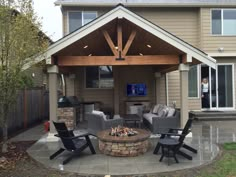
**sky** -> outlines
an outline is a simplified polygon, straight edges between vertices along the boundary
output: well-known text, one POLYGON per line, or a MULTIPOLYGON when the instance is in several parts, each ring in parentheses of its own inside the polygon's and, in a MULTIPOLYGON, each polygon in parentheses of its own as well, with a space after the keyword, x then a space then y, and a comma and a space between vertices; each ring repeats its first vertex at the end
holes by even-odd
POLYGON ((34 4, 34 9, 37 15, 41 18, 40 20, 42 23, 42 28, 43 32, 49 36, 54 42, 62 37, 62 16, 60 8, 60 6, 55 6, 54 3, 57 0, 33 0, 34 4))

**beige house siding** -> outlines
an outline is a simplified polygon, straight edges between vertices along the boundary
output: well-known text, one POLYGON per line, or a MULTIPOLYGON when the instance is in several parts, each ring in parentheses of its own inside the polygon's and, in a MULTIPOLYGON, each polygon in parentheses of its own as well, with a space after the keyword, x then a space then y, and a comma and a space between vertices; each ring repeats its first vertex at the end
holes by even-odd
POLYGON ((123 66, 119 68, 119 100, 120 106, 119 104, 120 109, 120 113, 122 114, 126 113, 126 102, 133 101, 148 101, 152 104, 156 103, 155 102, 155 78, 154 73, 151 66, 123 66), (147 96, 133 97, 127 97, 126 92, 127 83, 145 83, 147 87, 147 96))
POLYGON ((86 101, 98 101, 102 103, 101 107, 102 106, 107 107, 112 107, 113 109, 113 89, 86 89, 85 86, 85 76, 84 72, 85 68, 83 67, 78 67, 76 70, 75 89, 75 93, 77 97, 81 100, 86 101))
MULTIPOLYGON (((119 99, 118 103, 115 103, 115 104, 119 104, 119 113, 121 114, 125 114, 126 112, 126 102, 133 101, 141 102, 144 101, 149 101, 151 105, 155 103, 155 80, 154 73, 151 66, 123 66, 119 67, 113 68, 119 71, 118 78, 113 78, 118 80, 118 91, 119 99), (133 97, 127 97, 126 92, 127 83, 145 83, 147 87, 147 96, 133 97)), ((85 67, 79 67, 76 69, 75 90, 75 94, 78 98, 83 100, 86 101, 98 101, 102 102, 102 106, 107 107, 114 109, 114 94, 114 89, 86 89, 84 79, 85 79, 84 72, 85 67)))
POLYGON ((212 8, 202 8, 201 11, 202 31, 201 29, 202 35, 202 44, 201 49, 208 53, 219 53, 218 50, 219 47, 223 47, 224 49, 224 53, 235 53, 236 49, 236 36, 213 36, 211 33, 211 12, 212 8))
POLYGON ((97 13, 97 15, 98 17, 107 12, 112 8, 93 7, 73 7, 67 6, 62 8, 64 9, 62 10, 63 12, 62 16, 63 20, 63 35, 67 35, 68 33, 68 11, 96 11, 97 13))
MULTIPOLYGON (((174 71, 167 74, 168 90, 168 104, 170 105, 174 103, 172 102, 176 102, 176 107, 179 108, 181 107, 180 98, 180 76, 179 71, 174 71)), ((200 110, 201 108, 201 99, 200 97, 198 98, 189 98, 189 110, 200 110)), ((200 85, 200 82, 199 83, 200 85)))
POLYGON ((179 71, 174 71, 167 74, 168 90, 167 88, 168 92, 168 100, 167 104, 170 105, 174 102, 176 102, 176 107, 180 108, 180 76, 179 71))
POLYGON ((25 71, 26 75, 30 77, 31 78, 33 82, 33 86, 36 87, 40 87, 44 85, 45 82, 46 84, 45 79, 45 75, 46 75, 43 71, 43 67, 41 66, 32 66, 25 71))
MULTIPOLYGON (((198 42, 199 37, 198 30, 199 8, 131 8, 129 9, 138 14, 152 22, 158 25, 168 31, 179 37, 192 45, 197 46, 199 45, 199 40, 198 42)), ((68 16, 67 18, 68 11, 97 11, 97 15, 99 16, 107 12, 113 8, 88 7, 63 7, 63 33, 64 35, 68 34, 68 16)))
POLYGON ((75 94, 75 79, 73 75, 69 75, 65 76, 66 91, 66 96, 74 96, 75 94))
POLYGON ((197 8, 138 8, 134 9, 130 9, 137 13, 143 17, 156 24, 175 35, 180 38, 184 40, 192 45, 197 46, 199 45, 198 38, 198 19, 199 9, 197 8))
POLYGON ((199 94, 199 98, 189 98, 189 110, 201 110, 201 98, 199 94))
POLYGON ((162 76, 160 79, 161 88, 160 91, 160 103, 162 104, 166 104, 166 77, 167 76, 163 75, 162 76))

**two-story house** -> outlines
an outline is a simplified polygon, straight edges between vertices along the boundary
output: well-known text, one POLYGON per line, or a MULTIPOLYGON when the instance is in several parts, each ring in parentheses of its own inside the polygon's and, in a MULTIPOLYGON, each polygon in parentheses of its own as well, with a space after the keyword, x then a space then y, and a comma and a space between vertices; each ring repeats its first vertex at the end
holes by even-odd
POLYGON ((235 84, 236 40, 236 1, 212 0, 201 1, 197 0, 170 0, 166 1, 158 0, 83 0, 57 0, 55 4, 61 6, 64 37, 50 46, 46 54, 49 76, 50 102, 50 117, 56 117, 56 85, 58 73, 63 73, 66 81, 66 94, 76 96, 86 101, 100 101, 105 106, 112 108, 116 114, 123 114, 127 112, 127 106, 139 103, 149 105, 160 103, 169 105, 174 104, 181 109, 181 125, 186 122, 189 110, 203 110, 202 103, 201 82, 203 78, 207 78, 209 82, 209 110, 235 109, 235 84), (142 93, 130 94, 130 89, 134 85, 140 88, 142 93))

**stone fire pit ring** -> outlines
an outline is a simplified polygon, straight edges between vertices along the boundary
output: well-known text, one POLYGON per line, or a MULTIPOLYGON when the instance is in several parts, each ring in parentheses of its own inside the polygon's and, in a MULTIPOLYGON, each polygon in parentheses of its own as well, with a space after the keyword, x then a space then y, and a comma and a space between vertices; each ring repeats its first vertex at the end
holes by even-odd
POLYGON ((147 131, 142 129, 133 129, 138 132, 138 134, 133 136, 124 137, 112 136, 108 133, 110 133, 110 129, 106 130, 105 130, 98 133, 97 136, 99 140, 99 150, 104 154, 114 156, 126 157, 137 156, 144 153, 148 150, 149 143, 148 140, 150 136, 150 132, 147 131))

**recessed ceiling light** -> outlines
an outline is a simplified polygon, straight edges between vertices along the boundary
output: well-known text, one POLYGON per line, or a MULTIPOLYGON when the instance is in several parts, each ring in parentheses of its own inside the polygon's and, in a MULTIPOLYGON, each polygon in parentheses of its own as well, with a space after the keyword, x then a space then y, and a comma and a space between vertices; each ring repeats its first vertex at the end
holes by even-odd
POLYGON ((138 54, 141 56, 143 56, 143 54, 141 53, 138 54))
POLYGON ((82 48, 86 49, 88 46, 89 45, 86 45, 82 48))
POLYGON ((92 54, 90 54, 87 56, 92 56, 92 54))
POLYGON ((152 48, 152 46, 148 44, 147 45, 148 48, 152 48))
POLYGON ((115 46, 115 49, 118 50, 118 46, 115 46))

